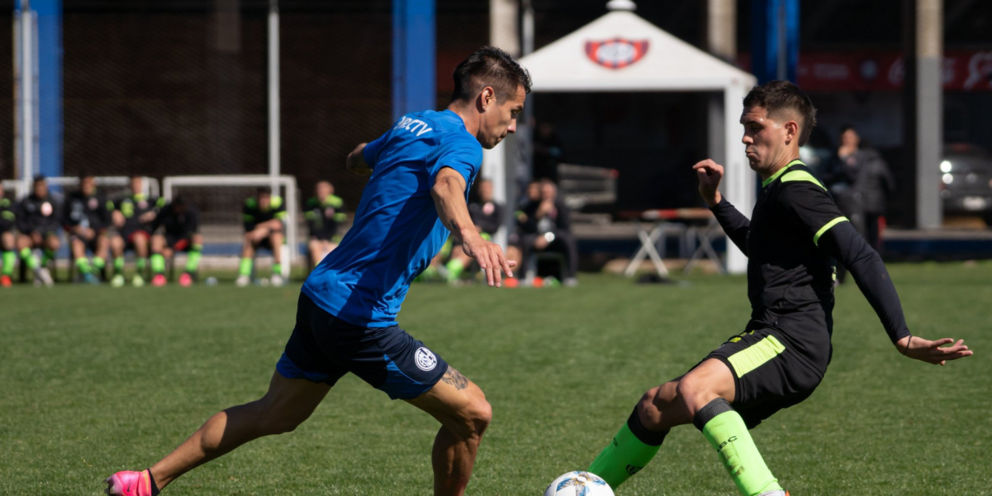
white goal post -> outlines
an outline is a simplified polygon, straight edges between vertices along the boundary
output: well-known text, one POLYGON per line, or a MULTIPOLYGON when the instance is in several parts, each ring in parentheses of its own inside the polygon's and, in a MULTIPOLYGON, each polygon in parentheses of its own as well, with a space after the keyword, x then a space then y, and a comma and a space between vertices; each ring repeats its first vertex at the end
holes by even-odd
POLYGON ((289 278, 291 266, 299 258, 299 204, 297 196, 297 186, 296 177, 289 175, 272 176, 268 175, 191 175, 187 176, 168 176, 163 178, 162 187, 163 197, 167 202, 171 202, 178 189, 202 187, 273 187, 273 194, 281 194, 285 201, 287 214, 286 223, 286 233, 287 243, 281 248, 283 260, 290 262, 282 265, 283 277, 289 278))

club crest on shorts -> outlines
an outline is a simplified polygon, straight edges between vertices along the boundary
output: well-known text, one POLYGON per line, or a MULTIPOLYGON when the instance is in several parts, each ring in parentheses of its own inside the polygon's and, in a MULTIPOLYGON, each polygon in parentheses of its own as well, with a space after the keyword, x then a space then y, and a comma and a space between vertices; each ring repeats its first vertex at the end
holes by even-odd
POLYGON ((438 361, 435 355, 425 347, 419 347, 415 354, 415 360, 417 367, 424 371, 432 371, 437 365, 438 361))
POLYGON ((633 64, 640 60, 647 52, 649 44, 649 40, 635 41, 619 38, 603 41, 587 41, 585 49, 588 58, 598 64, 611 69, 619 69, 633 64))

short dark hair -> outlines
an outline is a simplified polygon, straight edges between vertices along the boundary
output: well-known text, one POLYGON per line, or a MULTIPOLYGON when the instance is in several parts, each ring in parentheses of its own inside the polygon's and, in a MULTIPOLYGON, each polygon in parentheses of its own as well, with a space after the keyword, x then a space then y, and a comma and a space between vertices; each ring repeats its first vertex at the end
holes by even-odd
POLYGON ((482 46, 457 66, 453 74, 454 86, 452 100, 470 100, 487 85, 493 87, 497 101, 504 102, 516 93, 518 87, 522 86, 526 94, 530 92, 532 83, 528 71, 524 68, 506 52, 498 48, 490 46, 482 46))
POLYGON ((47 181, 47 177, 42 174, 38 174, 33 177, 33 181, 32 184, 36 184, 47 181))
POLYGON ((816 110, 808 96, 796 85, 788 81, 774 80, 753 88, 744 99, 744 108, 759 106, 765 108, 770 116, 785 110, 795 111, 801 117, 799 137, 799 145, 802 146, 806 144, 816 124, 816 110))

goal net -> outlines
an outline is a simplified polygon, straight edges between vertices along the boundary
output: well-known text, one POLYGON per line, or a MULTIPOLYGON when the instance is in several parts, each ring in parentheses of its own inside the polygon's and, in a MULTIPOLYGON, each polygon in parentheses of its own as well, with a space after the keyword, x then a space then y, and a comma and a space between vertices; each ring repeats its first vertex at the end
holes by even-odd
POLYGON ((271 188, 273 194, 281 196, 286 206, 286 244, 281 248, 283 263, 282 268, 283 276, 288 278, 291 266, 300 260, 300 211, 299 194, 295 177, 287 175, 273 177, 268 175, 193 175, 189 176, 167 176, 162 181, 162 194, 167 203, 180 194, 186 203, 194 206, 200 215, 200 231, 204 238, 204 252, 205 256, 239 257, 243 238, 242 208, 246 199, 256 195, 259 187, 271 188))

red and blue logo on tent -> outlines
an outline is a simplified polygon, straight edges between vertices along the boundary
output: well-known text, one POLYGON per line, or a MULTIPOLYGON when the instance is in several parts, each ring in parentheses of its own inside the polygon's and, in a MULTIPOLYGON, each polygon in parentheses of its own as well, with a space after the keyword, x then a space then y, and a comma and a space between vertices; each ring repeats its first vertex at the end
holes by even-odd
POLYGON ((594 42, 590 41, 586 43, 586 54, 593 61, 602 66, 613 69, 619 69, 634 64, 644 56, 647 52, 649 43, 647 40, 641 41, 633 41, 620 38, 616 38, 611 40, 594 42))

